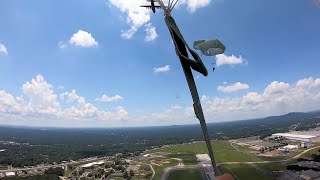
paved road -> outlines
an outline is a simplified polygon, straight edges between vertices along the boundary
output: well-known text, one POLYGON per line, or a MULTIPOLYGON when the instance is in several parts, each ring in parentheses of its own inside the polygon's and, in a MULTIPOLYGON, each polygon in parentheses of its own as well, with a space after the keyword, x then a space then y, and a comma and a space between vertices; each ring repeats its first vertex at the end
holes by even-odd
POLYGON ((218 163, 217 166, 223 165, 234 164, 260 164, 273 163, 277 163, 286 162, 291 159, 287 159, 289 160, 283 160, 267 161, 261 161, 245 162, 230 162, 218 163))
POLYGON ((151 178, 150 179, 150 180, 154 180, 153 179, 155 175, 155 172, 153 167, 150 163, 149 165, 153 173, 151 178))

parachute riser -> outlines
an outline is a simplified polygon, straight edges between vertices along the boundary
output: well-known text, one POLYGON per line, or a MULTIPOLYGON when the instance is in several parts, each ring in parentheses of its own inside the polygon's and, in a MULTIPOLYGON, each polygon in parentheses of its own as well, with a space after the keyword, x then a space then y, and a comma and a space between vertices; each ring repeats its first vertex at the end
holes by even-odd
POLYGON ((212 148, 211 142, 209 137, 207 128, 201 105, 201 104, 192 72, 191 67, 195 70, 201 73, 206 76, 207 75, 207 71, 203 64, 199 62, 201 60, 196 53, 192 51, 184 40, 182 35, 179 30, 179 29, 174 20, 170 15, 166 14, 165 17, 165 21, 167 25, 173 41, 175 46, 176 52, 178 56, 183 70, 186 78, 187 82, 193 101, 193 105, 196 117, 199 119, 203 133, 204 137, 208 150, 212 165, 214 170, 215 176, 219 175, 218 169, 217 169, 215 160, 212 148), (188 53, 186 47, 187 47, 189 51, 191 51, 192 56, 196 56, 198 60, 194 62, 193 67, 191 66, 190 61, 188 58, 188 53), (202 65, 201 68, 197 68, 197 65, 202 65))

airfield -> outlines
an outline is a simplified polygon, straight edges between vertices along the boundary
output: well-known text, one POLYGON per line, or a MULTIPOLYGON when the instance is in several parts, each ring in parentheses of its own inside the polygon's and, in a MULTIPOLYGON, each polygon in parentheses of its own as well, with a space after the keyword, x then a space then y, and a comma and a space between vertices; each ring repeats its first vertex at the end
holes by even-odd
MULTIPOLYGON (((230 173, 236 180, 251 179, 268 180, 275 179, 280 176, 288 164, 295 162, 297 158, 308 158, 313 153, 317 152, 320 148, 318 143, 307 149, 303 148, 299 148, 298 150, 286 153, 280 156, 272 157, 259 156, 257 151, 253 151, 252 149, 245 146, 240 146, 231 142, 219 140, 217 141, 212 141, 213 147, 218 168, 221 173, 230 173)), ((149 154, 150 163, 153 167, 155 171, 154 180, 167 180, 198 179, 208 179, 206 175, 205 168, 202 167, 204 162, 198 162, 196 155, 199 154, 207 154, 206 146, 204 142, 192 142, 194 143, 189 143, 150 150, 145 152, 149 154)))

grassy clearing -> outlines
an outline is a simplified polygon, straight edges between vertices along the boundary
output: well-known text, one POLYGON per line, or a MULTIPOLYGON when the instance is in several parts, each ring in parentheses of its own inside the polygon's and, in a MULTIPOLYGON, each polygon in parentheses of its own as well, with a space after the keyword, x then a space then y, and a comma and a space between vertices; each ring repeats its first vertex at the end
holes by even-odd
POLYGON ((178 158, 182 159, 184 164, 187 165, 193 165, 198 163, 197 160, 197 159, 194 153, 180 153, 178 154, 171 154, 167 156, 170 158, 178 158))
MULTIPOLYGON (((261 161, 260 159, 253 155, 249 155, 238 151, 233 147, 231 146, 229 142, 223 141, 214 141, 212 144, 214 151, 216 160, 218 163, 227 162, 238 162, 253 161, 251 162, 261 161)), ((204 153, 208 153, 206 145, 203 141, 200 143, 187 144, 175 146, 173 147, 163 148, 162 151, 174 154, 179 154, 177 153, 183 154, 185 153, 194 155, 204 153)))
POLYGON ((259 171, 249 165, 240 164, 238 165, 224 165, 219 167, 219 168, 222 173, 228 173, 232 175, 233 175, 236 180, 270 180, 274 179, 274 178, 259 171))
POLYGON ((160 180, 161 176, 164 171, 165 168, 175 166, 177 165, 177 161, 176 160, 168 159, 167 160, 165 159, 162 161, 167 161, 170 163, 164 163, 158 164, 161 166, 153 165, 152 165, 155 171, 155 175, 154 179, 156 180, 160 180))
POLYGON ((316 148, 316 149, 311 150, 304 154, 299 157, 302 158, 308 158, 306 159, 311 158, 311 155, 314 154, 318 153, 320 149, 320 148, 316 148))
POLYGON ((170 174, 168 178, 168 180, 202 180, 202 177, 199 171, 197 170, 177 170, 179 171, 175 171, 171 173, 170 174))
POLYGON ((277 171, 285 170, 286 169, 286 165, 281 163, 270 163, 266 164, 256 164, 256 166, 258 166, 260 168, 270 171, 270 172, 277 171))

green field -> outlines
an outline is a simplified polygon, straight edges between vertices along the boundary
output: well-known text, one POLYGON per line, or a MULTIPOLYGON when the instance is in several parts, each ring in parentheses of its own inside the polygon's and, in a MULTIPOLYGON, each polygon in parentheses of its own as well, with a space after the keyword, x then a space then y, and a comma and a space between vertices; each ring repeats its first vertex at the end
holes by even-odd
POLYGON ((168 178, 168 180, 202 180, 202 177, 199 171, 197 170, 177 170, 179 171, 175 171, 171 173, 170 174, 168 178))
POLYGON ((320 149, 320 148, 316 148, 316 149, 311 150, 299 157, 302 158, 308 158, 306 159, 311 158, 311 155, 314 154, 318 153, 320 149))
POLYGON ((223 165, 219 167, 219 170, 223 173, 228 173, 232 175, 236 180, 271 180, 275 178, 265 173, 258 170, 250 165, 240 164, 237 165, 223 165))
MULTIPOLYGON (((227 162, 243 162, 250 161, 252 162, 261 161, 260 159, 253 155, 246 154, 238 151, 233 147, 231 146, 229 142, 223 141, 215 141, 212 143, 215 155, 216 160, 218 163, 227 162)), ((187 156, 191 156, 195 157, 196 153, 197 154, 207 153, 207 148, 205 142, 200 142, 202 143, 197 143, 180 145, 161 149, 161 151, 172 153, 171 157, 175 157, 179 158, 179 153, 183 155, 183 154, 187 154, 187 156)), ((187 164, 189 164, 196 163, 195 159, 191 158, 192 157, 187 157, 188 159, 189 160, 187 164)), ((185 158, 180 156, 181 160, 185 158)))
POLYGON ((152 165, 155 171, 155 175, 154 179, 156 180, 160 180, 162 174, 165 168, 175 166, 177 165, 177 161, 175 160, 169 160, 169 159, 167 160, 171 162, 169 163, 164 163, 160 165, 162 166, 156 166, 152 165))

